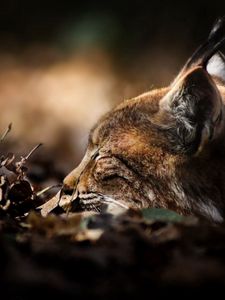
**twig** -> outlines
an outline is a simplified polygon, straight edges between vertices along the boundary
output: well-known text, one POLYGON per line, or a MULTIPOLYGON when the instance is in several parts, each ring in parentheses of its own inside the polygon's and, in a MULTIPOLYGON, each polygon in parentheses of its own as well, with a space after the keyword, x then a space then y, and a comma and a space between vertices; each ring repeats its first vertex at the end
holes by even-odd
POLYGON ((22 157, 21 156, 21 160, 15 164, 16 166, 16 170, 19 174, 20 177, 24 175, 24 169, 23 171, 24 165, 25 165, 27 161, 30 157, 42 144, 41 142, 40 144, 39 144, 32 149, 27 155, 28 156, 22 157))
POLYGON ((11 130, 12 128, 12 124, 11 122, 8 126, 8 127, 3 134, 0 139, 0 142, 2 142, 11 130))
POLYGON ((61 187, 62 187, 62 184, 58 184, 50 186, 49 186, 36 193, 37 196, 39 197, 41 195, 54 188, 61 187))
POLYGON ((17 161, 17 167, 19 167, 23 166, 33 153, 41 146, 42 146, 42 143, 41 143, 37 145, 24 157, 21 157, 21 159, 18 163, 17 161))
POLYGON ((22 157, 22 161, 23 160, 27 161, 30 157, 39 147, 43 145, 44 144, 40 143, 34 147, 27 155, 26 157, 22 157))

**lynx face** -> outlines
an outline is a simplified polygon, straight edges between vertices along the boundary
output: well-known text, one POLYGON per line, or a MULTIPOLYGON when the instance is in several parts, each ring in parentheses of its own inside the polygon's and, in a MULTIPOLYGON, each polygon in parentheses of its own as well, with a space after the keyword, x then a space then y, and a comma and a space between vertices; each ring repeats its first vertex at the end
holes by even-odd
POLYGON ((101 211, 108 208, 119 211, 129 208, 160 207, 172 209, 183 214, 196 214, 215 221, 222 221, 225 213, 225 193, 223 183, 225 176, 223 165, 225 161, 225 142, 224 105, 225 89, 222 83, 225 65, 221 54, 215 54, 224 39, 225 32, 224 20, 219 20, 213 29, 206 43, 201 46, 188 61, 183 69, 175 80, 169 87, 151 91, 135 98, 126 101, 102 118, 91 131, 87 151, 80 165, 67 176, 64 181, 64 193, 73 192, 73 201, 78 202, 83 209, 101 211), (223 26, 223 35, 220 33, 223 26))

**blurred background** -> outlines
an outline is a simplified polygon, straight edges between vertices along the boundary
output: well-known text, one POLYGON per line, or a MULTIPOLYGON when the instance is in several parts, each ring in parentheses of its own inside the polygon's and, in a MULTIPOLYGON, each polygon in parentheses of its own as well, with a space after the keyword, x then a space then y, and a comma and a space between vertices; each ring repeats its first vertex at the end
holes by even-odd
POLYGON ((102 1, 57 1, 1 0, 0 7, 0 128, 2 133, 12 121, 13 130, 1 146, 4 153, 8 151, 23 155, 39 142, 43 142, 44 146, 32 157, 32 163, 37 166, 32 169, 33 180, 43 180, 47 172, 59 180, 78 164, 85 150, 89 130, 102 114, 109 110, 118 103, 153 88, 164 86, 171 82, 188 57, 205 38, 215 20, 225 14, 225 1, 151 1, 130 1, 126 0, 102 1))

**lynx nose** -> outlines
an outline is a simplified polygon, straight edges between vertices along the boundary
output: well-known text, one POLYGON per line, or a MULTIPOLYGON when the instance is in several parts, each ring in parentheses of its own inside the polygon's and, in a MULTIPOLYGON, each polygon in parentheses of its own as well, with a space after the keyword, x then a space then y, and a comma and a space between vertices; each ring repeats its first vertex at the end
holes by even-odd
MULTIPOLYGON (((78 198, 77 187, 77 181, 78 179, 74 171, 74 170, 66 176, 63 181, 63 187, 61 191, 61 195, 71 196, 73 199, 74 200, 78 198)), ((76 200, 75 202, 77 202, 76 200)))
POLYGON ((64 178, 63 183, 64 186, 66 190, 73 190, 75 186, 77 181, 77 177, 74 169, 72 172, 71 172, 64 178))
POLYGON ((64 184, 62 188, 62 192, 61 190, 62 195, 71 195, 71 197, 74 192, 74 188, 72 188, 64 184))

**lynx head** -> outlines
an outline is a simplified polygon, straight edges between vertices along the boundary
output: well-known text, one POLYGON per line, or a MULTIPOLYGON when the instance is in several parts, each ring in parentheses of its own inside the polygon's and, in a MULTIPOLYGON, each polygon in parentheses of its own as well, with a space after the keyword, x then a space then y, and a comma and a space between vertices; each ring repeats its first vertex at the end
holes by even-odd
POLYGON ((165 88, 154 90, 124 102, 102 118, 91 131, 87 151, 80 165, 67 176, 64 181, 64 192, 73 194, 73 201, 80 204, 83 209, 92 210, 137 208, 152 207, 160 207, 172 209, 183 214, 196 214, 217 221, 223 221, 224 209, 223 188, 221 183, 223 174, 218 168, 224 162, 223 153, 225 149, 224 108, 223 99, 225 95, 223 83, 225 70, 224 58, 218 51, 225 38, 225 19, 220 19, 213 28, 206 42, 198 48, 183 68, 171 85, 165 88))

